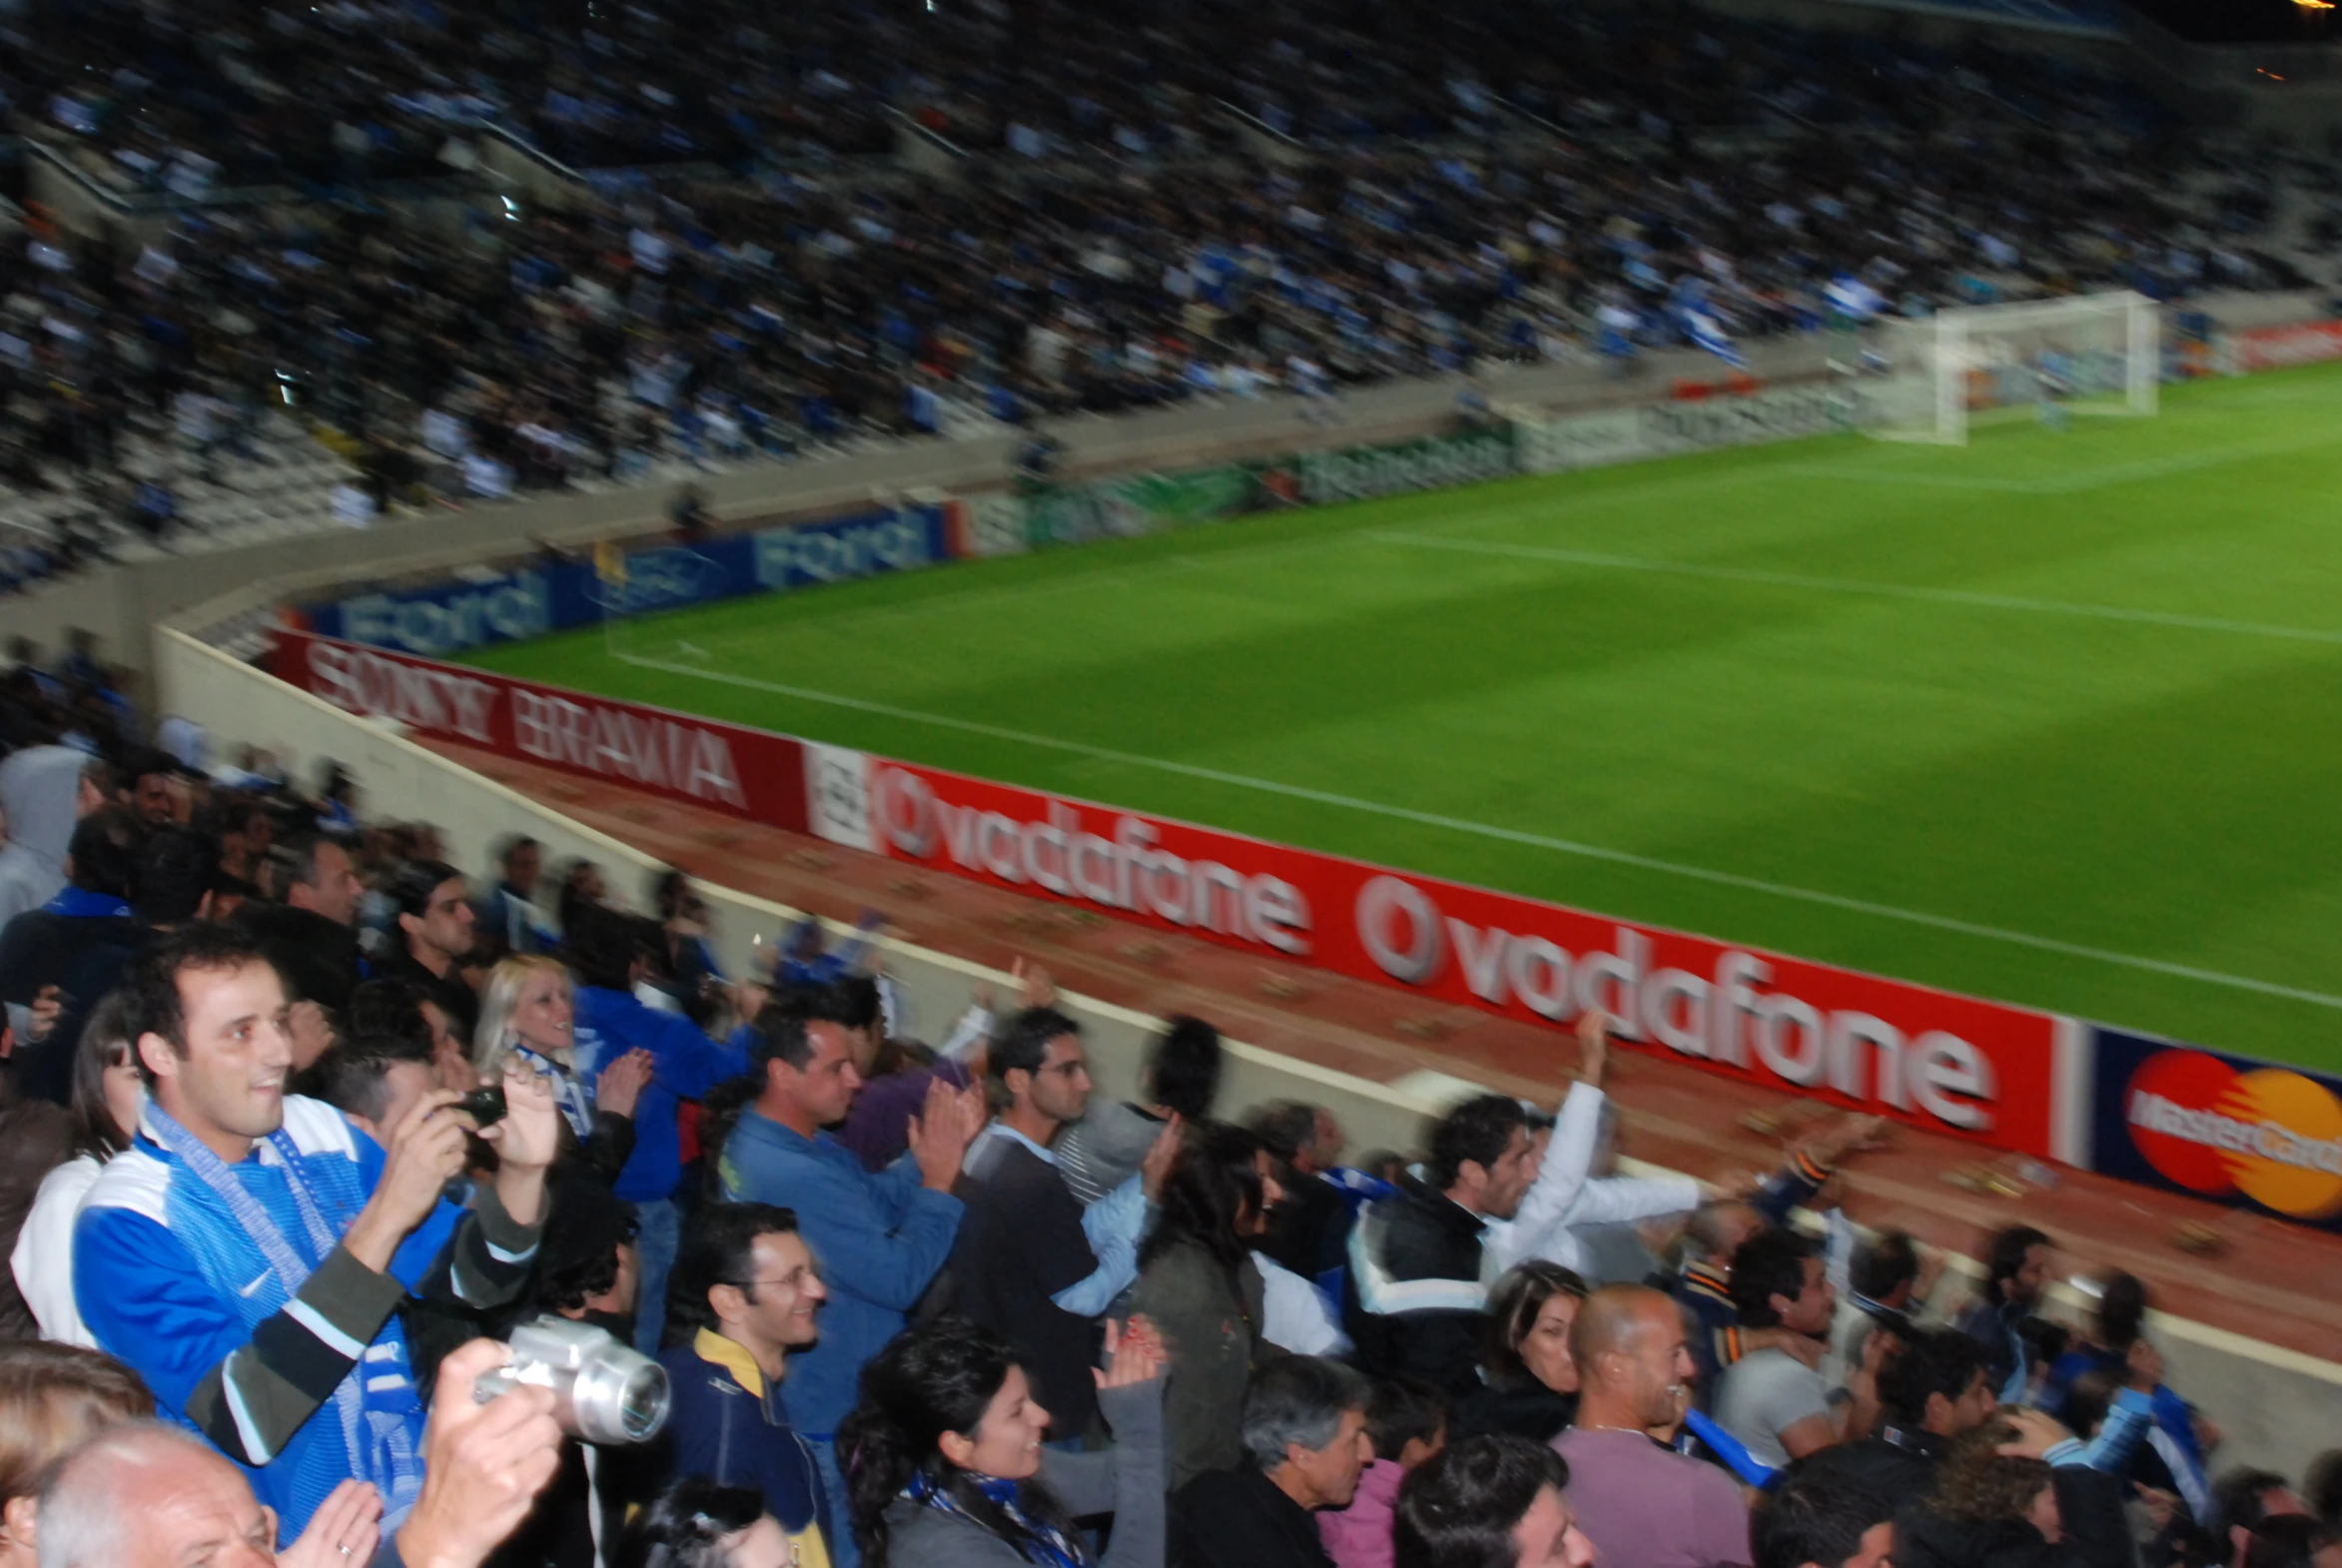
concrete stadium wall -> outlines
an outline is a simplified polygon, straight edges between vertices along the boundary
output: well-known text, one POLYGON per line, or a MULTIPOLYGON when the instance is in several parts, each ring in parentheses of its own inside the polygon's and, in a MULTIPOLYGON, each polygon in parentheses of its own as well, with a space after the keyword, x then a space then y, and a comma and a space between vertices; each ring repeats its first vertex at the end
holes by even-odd
MULTIPOLYGON (((296 771, 332 756, 356 772, 371 813, 437 824, 457 865, 476 870, 489 864, 489 845, 502 835, 523 830, 542 840, 553 859, 581 856, 600 862, 619 891, 642 889, 660 865, 653 858, 403 738, 252 669, 177 629, 157 630, 156 669, 162 710, 190 717, 219 735, 271 746, 296 771)), ((2342 1406, 2342 1364, 2288 1351, 2194 1322, 2157 1315, 2153 1322, 2173 1383, 2199 1402, 2229 1433, 2219 1464, 2261 1464, 2295 1476, 2308 1457, 2338 1440, 2331 1413, 2342 1406)), ((1422 1121, 1453 1101, 1457 1081, 1436 1075, 1419 1092, 1377 1084, 1230 1040, 1229 1105, 1292 1097, 1326 1105, 1348 1130, 1352 1150, 1419 1147, 1422 1121)), ((943 952, 881 938, 885 967, 910 993, 914 1032, 933 1040, 946 1032, 978 982, 1013 995, 1010 977, 943 952)), ((1142 1013, 1071 995, 1065 1003, 1086 1027, 1102 1092, 1120 1097, 1133 1091, 1142 1044, 1160 1024, 1142 1013)), ((729 970, 747 973, 751 936, 776 934, 800 914, 776 903, 704 884, 714 918, 715 946, 729 970)), ((1937 1293, 1940 1306, 1972 1289, 1982 1270, 1973 1259, 1957 1258, 1937 1293)), ((2078 1321, 2087 1305, 2080 1293, 2059 1285, 2054 1298, 2065 1316, 2078 1321)))

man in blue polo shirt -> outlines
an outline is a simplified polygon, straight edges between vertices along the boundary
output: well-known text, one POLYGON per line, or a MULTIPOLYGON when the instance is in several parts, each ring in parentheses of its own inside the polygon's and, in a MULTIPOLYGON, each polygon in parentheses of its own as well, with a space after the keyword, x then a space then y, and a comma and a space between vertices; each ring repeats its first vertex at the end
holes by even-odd
MULTIPOLYGON (((792 1356, 783 1394, 788 1413, 813 1448, 832 1496, 845 1496, 833 1441, 838 1422, 855 1404, 861 1366, 903 1328, 907 1314, 951 1255, 964 1207, 951 1191, 969 1145, 983 1124, 979 1091, 956 1092, 940 1082, 931 1087, 923 1113, 911 1126, 908 1156, 875 1176, 823 1129, 843 1122, 861 1085, 844 1026, 773 1008, 757 1022, 749 1059, 763 1087, 721 1151, 719 1168, 728 1199, 792 1208, 828 1291, 817 1344, 792 1356)), ((850 1535, 841 1533, 831 1550, 842 1568, 855 1561, 850 1535)))

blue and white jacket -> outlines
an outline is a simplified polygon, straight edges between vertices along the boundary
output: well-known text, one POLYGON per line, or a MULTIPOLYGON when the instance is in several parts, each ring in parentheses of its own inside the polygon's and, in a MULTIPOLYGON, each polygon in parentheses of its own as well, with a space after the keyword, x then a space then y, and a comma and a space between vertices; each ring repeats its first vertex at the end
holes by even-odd
POLYGON ((339 1245, 315 1257, 288 1179, 302 1179, 334 1233, 344 1235, 381 1181, 385 1152, 329 1104, 288 1096, 283 1127, 300 1158, 293 1174, 268 1140, 230 1171, 313 1271, 291 1297, 218 1195, 144 1124, 133 1148, 108 1164, 83 1203, 74 1229, 73 1271, 80 1314, 100 1346, 132 1367, 151 1389, 164 1416, 196 1430, 243 1468, 258 1497, 277 1511, 284 1540, 297 1538, 326 1496, 341 1480, 416 1470, 423 1416, 395 1309, 409 1293, 470 1308, 502 1305, 524 1288, 535 1254, 539 1227, 514 1222, 488 1187, 470 1212, 443 1199, 396 1251, 388 1275, 371 1269, 339 1245), (343 1381, 356 1373, 364 1401, 359 1454, 333 1404, 343 1381))

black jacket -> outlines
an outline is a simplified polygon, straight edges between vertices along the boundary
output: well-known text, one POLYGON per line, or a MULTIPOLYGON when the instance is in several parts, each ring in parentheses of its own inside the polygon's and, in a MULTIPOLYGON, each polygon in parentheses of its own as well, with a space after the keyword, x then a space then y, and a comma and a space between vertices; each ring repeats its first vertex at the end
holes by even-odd
POLYGON ((2058 1466, 2052 1473, 2062 1526, 2060 1541, 2050 1545, 2028 1522, 2004 1520, 1978 1524, 1945 1519, 1920 1504, 1906 1502, 1898 1513, 1895 1554, 1897 1568, 2137 1568, 2137 1550, 2123 1510, 2124 1483, 2119 1478, 2082 1466, 2058 1466))
POLYGON ((2032 1525, 2022 1520, 1963 1521, 1948 1519, 1923 1507, 1906 1509, 1898 1516, 1895 1539, 1895 1558, 1898 1568, 2072 1568, 2060 1548, 2047 1542, 2032 1525))
POLYGON ((0 1000, 28 1007, 46 985, 58 986, 63 1003, 57 1026, 39 1047, 26 1051, 20 1062, 17 1087, 24 1096, 64 1104, 70 1099, 72 1070, 82 1028, 91 1011, 115 986, 130 960, 152 940, 152 932, 128 916, 72 916, 37 908, 18 915, 0 929, 0 1000))
POLYGON ((1456 1413, 1455 1432, 1458 1436, 1497 1434, 1521 1436, 1542 1443, 1549 1442, 1574 1421, 1579 1402, 1579 1395, 1559 1393, 1530 1378, 1503 1390, 1485 1386, 1461 1404, 1456 1413))
POLYGON ((1343 1319, 1361 1367, 1378 1377, 1403 1372, 1424 1378, 1457 1400, 1467 1399, 1481 1387, 1477 1364, 1485 1315, 1485 1291, 1480 1282, 1484 1219, 1411 1176, 1402 1178, 1396 1195, 1371 1205, 1360 1217, 1350 1245, 1350 1265, 1344 1277, 1343 1319))
POLYGON ((1257 1470, 1248 1467, 1200 1474, 1172 1495, 1168 1522, 1167 1568, 1332 1568, 1313 1517, 1257 1470))
POLYGON ((1285 1195, 1271 1209, 1257 1249, 1288 1270, 1313 1281, 1324 1271, 1342 1266, 1350 1221, 1350 1206, 1339 1190, 1322 1176, 1296 1174, 1284 1189, 1285 1195))
POLYGON ((308 910, 278 904, 248 903, 238 910, 236 919, 281 973, 290 1001, 312 1000, 338 1015, 347 1007, 352 992, 363 976, 362 957, 355 929, 308 910))
POLYGON ((1828 1447, 1803 1460, 1800 1473, 1808 1476, 1821 1475, 1863 1486, 1891 1499, 1923 1498, 1933 1485, 1936 1468, 1948 1440, 1923 1431, 1908 1432, 1891 1428, 1884 1434, 1828 1447))
POLYGON ((374 977, 401 979, 410 983, 448 1015, 458 1038, 470 1043, 475 1035, 480 997, 463 979, 459 970, 451 966, 444 977, 435 975, 402 948, 390 954, 372 967, 374 977))

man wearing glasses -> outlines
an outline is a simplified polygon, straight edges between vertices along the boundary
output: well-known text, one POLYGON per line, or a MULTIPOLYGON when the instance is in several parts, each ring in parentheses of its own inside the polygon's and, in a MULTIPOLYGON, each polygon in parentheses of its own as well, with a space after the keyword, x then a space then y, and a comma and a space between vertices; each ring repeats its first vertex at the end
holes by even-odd
POLYGON ((789 1352, 816 1339, 816 1312, 828 1295, 791 1209, 763 1203, 726 1203, 704 1206, 686 1231, 677 1260, 668 1335, 684 1332, 659 1357, 668 1373, 672 1403, 664 1435, 667 1477, 701 1476, 721 1484, 757 1488, 792 1544, 790 1561, 821 1568, 835 1559, 829 1544, 845 1526, 844 1498, 827 1497, 812 1449, 788 1419, 780 1393, 789 1352))

